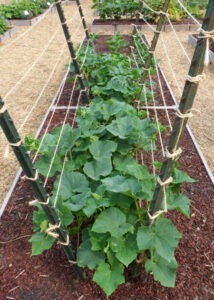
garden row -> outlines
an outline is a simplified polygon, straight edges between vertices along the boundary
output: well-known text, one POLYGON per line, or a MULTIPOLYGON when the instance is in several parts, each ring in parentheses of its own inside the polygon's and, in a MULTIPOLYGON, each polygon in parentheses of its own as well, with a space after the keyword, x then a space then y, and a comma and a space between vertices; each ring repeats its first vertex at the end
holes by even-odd
MULTIPOLYGON (((136 0, 132 1, 128 0, 115 1, 103 0, 102 1, 98 0, 92 0, 94 4, 91 8, 94 8, 97 15, 99 15, 100 19, 119 19, 124 16, 129 17, 136 17, 139 11, 144 15, 148 22, 154 22, 156 23, 159 17, 157 14, 157 12, 161 11, 163 6, 164 1, 160 0, 150 0, 144 1, 136 0)), ((183 5, 187 8, 192 15, 199 19, 203 18, 208 2, 208 0, 194 1, 196 0, 182 0, 183 5)), ((184 11, 176 0, 171 0, 170 3, 168 13, 169 11, 170 19, 173 21, 179 22, 187 18, 188 16, 185 11, 184 11)))
MULTIPOLYGON (((125 271, 128 267, 133 274, 133 269, 145 266, 146 271, 153 274, 155 280, 159 281, 164 286, 173 287, 175 283, 177 264, 174 254, 175 249, 178 244, 181 234, 166 216, 160 216, 155 224, 146 227, 148 211, 156 185, 156 178, 152 171, 154 166, 158 171, 161 165, 161 161, 152 161, 148 164, 139 164, 136 160, 140 152, 145 156, 150 156, 151 151, 160 151, 156 146, 158 130, 165 131, 166 127, 152 120, 144 110, 137 110, 135 99, 139 99, 142 105, 152 101, 153 95, 150 84, 156 86, 154 82, 146 82, 143 89, 140 80, 146 58, 148 54, 140 36, 136 35, 132 42, 138 50, 133 57, 128 52, 129 47, 121 35, 117 34, 107 41, 109 51, 102 53, 98 53, 95 46, 96 42, 96 35, 91 36, 91 44, 82 48, 78 56, 79 61, 83 68, 83 73, 86 85, 90 91, 91 103, 86 107, 80 107, 77 113, 75 129, 68 124, 58 127, 38 140, 26 139, 26 147, 33 152, 39 151, 40 157, 36 163, 36 167, 41 175, 50 177, 50 197, 49 204, 55 207, 61 222, 71 237, 77 251, 77 264, 82 268, 86 267, 94 271, 93 279, 105 292, 108 296, 114 292, 117 287, 125 281, 125 271)), ((49 223, 40 204, 36 203, 37 210, 33 213, 34 233, 31 239, 33 255, 37 255, 52 247, 55 241, 54 235, 49 235, 49 223)), ((167 190, 168 210, 176 210, 189 217, 189 199, 179 191, 183 181, 189 182, 193 181, 187 174, 177 169, 177 163, 173 171, 173 181, 167 190)), ((155 76, 154 61, 149 71, 151 76, 155 76)), ((74 71, 73 64, 70 72, 74 71)))

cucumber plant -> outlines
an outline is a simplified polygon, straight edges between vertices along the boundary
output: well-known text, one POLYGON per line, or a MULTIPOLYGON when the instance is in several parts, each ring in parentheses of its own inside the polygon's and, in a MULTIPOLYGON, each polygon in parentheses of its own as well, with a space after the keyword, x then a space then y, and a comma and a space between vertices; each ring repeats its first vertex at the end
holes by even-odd
MULTIPOLYGON (((77 127, 73 128, 68 124, 56 128, 53 132, 46 134, 43 139, 35 140, 30 136, 25 142, 28 149, 34 152, 39 148, 40 156, 35 165, 41 175, 52 177, 53 186, 49 204, 54 206, 62 224, 66 227, 72 239, 77 241, 77 265, 94 271, 93 280, 103 289, 107 296, 111 295, 119 285, 125 282, 124 270, 136 262, 141 263, 150 274, 164 286, 173 287, 175 283, 177 264, 174 253, 181 237, 180 233, 169 219, 162 215, 158 219, 154 224, 146 227, 147 214, 156 184, 156 177, 150 172, 150 167, 139 163, 135 159, 139 151, 149 152, 156 149, 157 124, 151 121, 147 115, 137 111, 133 106, 128 103, 133 96, 131 92, 128 96, 121 90, 114 89, 114 85, 107 90, 108 82, 103 83, 106 75, 111 82, 110 75, 116 76, 125 75, 124 67, 128 62, 130 70, 130 59, 121 54, 100 54, 96 52, 94 47, 90 47, 86 60, 84 71, 92 91, 96 96, 87 107, 82 107, 78 110, 76 120, 77 127), (99 84, 105 92, 95 93, 93 89, 95 83, 99 88, 99 84), (100 71, 105 61, 105 70, 100 71), (117 65, 113 60, 116 55, 117 65)), ((30 240, 32 244, 32 254, 36 256, 53 246, 55 239, 47 233, 49 225, 39 203, 36 203, 37 209, 33 214, 34 234, 30 240)), ((168 210, 177 210, 189 218, 189 199, 181 193, 180 188, 183 181, 192 182, 191 177, 174 167, 173 174, 174 181, 169 186, 167 192, 168 210)), ((127 76, 133 73, 126 68, 127 76)), ((156 162, 156 167, 161 164, 156 162)))

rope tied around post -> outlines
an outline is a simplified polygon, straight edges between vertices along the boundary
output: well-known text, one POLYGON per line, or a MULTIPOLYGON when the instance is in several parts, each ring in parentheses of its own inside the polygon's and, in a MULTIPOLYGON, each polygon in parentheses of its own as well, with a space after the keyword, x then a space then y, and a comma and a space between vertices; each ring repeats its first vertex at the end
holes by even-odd
POLYGON ((38 170, 36 170, 35 173, 34 177, 29 177, 25 175, 21 178, 24 180, 27 180, 25 179, 32 181, 36 181, 38 178, 38 174, 39 176, 38 170))
POLYGON ((0 114, 3 114, 7 109, 6 105, 4 104, 0 110, 0 114))
POLYGON ((46 202, 39 201, 38 199, 33 200, 29 202, 29 205, 32 206, 37 203, 41 204, 39 205, 44 205, 45 206, 49 205, 50 199, 50 197, 48 197, 46 202))
POLYGON ((152 216, 149 212, 149 211, 147 212, 148 216, 151 221, 151 223, 153 223, 155 219, 159 217, 162 213, 167 213, 168 210, 167 205, 166 189, 166 185, 171 184, 169 183, 173 182, 173 178, 171 177, 170 177, 164 181, 161 180, 159 176, 158 175, 157 180, 158 184, 162 187, 163 191, 164 208, 165 209, 161 210, 156 211, 152 216))
POLYGON ((175 116, 177 116, 181 119, 189 118, 193 117, 193 113, 190 111, 185 113, 181 113, 181 112, 178 108, 175 114, 177 115, 175 116))
POLYGON ((176 161, 177 159, 178 161, 178 159, 182 153, 182 149, 180 148, 179 148, 171 153, 169 152, 168 148, 166 148, 165 155, 165 157, 176 161))
POLYGON ((56 243, 60 244, 64 246, 68 246, 70 242, 69 234, 67 234, 66 238, 66 242, 59 241, 56 243))
POLYGON ((15 147, 19 147, 22 143, 22 141, 20 140, 15 143, 9 143, 10 146, 15 147))
POLYGON ((206 39, 206 45, 204 61, 204 66, 208 66, 210 61, 209 58, 209 40, 213 38, 214 38, 214 30, 208 31, 204 30, 203 28, 199 28, 199 34, 203 34, 198 36, 199 39, 206 39))
POLYGON ((197 85, 200 81, 204 80, 204 79, 206 75, 204 74, 205 73, 201 74, 194 76, 187 75, 186 80, 192 83, 196 83, 197 85))
POLYGON ((49 226, 45 231, 47 235, 51 236, 56 239, 59 237, 59 234, 53 231, 55 231, 55 230, 60 228, 61 224, 61 222, 58 224, 52 225, 54 224, 49 223, 49 226))

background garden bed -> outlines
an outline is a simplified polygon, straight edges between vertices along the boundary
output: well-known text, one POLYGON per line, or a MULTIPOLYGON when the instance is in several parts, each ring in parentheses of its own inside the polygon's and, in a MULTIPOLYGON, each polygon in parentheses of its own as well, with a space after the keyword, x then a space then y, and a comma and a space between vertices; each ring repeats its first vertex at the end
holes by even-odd
MULTIPOLYGON (((118 31, 122 33, 130 33, 132 32, 134 28, 133 24, 135 24, 135 20, 129 19, 125 19, 113 20, 109 19, 105 20, 99 19, 95 19, 92 24, 90 28, 91 32, 114 32, 118 31)), ((175 31, 195 31, 198 29, 198 25, 186 22, 182 23, 173 24, 173 26, 175 31)), ((151 27, 148 25, 142 20, 140 20, 139 23, 139 27, 141 31, 151 31, 151 27)), ((170 25, 166 23, 166 24, 163 25, 162 31, 169 32, 167 31, 172 31, 172 29, 170 25)), ((156 24, 152 25, 156 27, 156 24)))
POLYGON ((6 32, 1 35, 0 36, 0 43, 1 43, 5 41, 10 38, 16 34, 16 28, 14 27, 10 28, 6 31, 6 32))

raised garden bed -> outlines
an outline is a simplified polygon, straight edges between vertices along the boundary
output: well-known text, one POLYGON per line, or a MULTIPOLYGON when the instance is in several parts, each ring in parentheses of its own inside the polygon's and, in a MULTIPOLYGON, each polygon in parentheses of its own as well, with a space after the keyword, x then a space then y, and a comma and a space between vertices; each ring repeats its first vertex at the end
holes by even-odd
MULTIPOLYGON (((1 288, 0 295, 2 299, 74 299, 101 300, 106 298, 102 291, 91 280, 91 272, 87 271, 87 277, 85 281, 78 281, 60 246, 56 245, 52 249, 37 257, 31 257, 31 248, 28 240, 32 232, 32 208, 27 205, 33 197, 29 184, 20 180, 15 188, 10 202, 6 209, 0 222, 1 226, 0 241, 1 288)), ((186 131, 182 144, 183 153, 180 162, 181 169, 187 171, 189 175, 198 181, 191 185, 184 185, 183 191, 192 201, 191 217, 189 220, 175 212, 168 213, 170 217, 182 233, 183 237, 176 252, 176 256, 180 266, 177 272, 177 280, 175 289, 161 287, 159 283, 154 282, 153 278, 142 269, 141 280, 132 281, 127 271, 127 283, 122 285, 118 289, 110 298, 111 300, 140 299, 154 299, 158 298, 167 299, 212 299, 213 273, 211 243, 212 243, 213 227, 212 216, 210 212, 214 194, 214 188, 198 155, 194 145, 186 131)), ((72 84, 67 83, 62 95, 60 105, 65 105, 69 98, 69 91, 72 84)), ((59 109, 52 122, 52 129, 60 124, 65 112, 59 109)), ((174 103, 166 84, 164 84, 164 91, 168 106, 173 106, 174 103)), ((158 110, 159 119, 163 124, 167 124, 165 110, 158 110)), ((101 37, 98 44, 99 49, 104 44, 105 38, 101 37)), ((72 122, 74 110, 70 110, 68 121, 72 122)), ((156 88, 156 99, 160 98, 160 91, 156 88)), ((174 111, 170 109, 170 116, 173 121, 174 111)), ((76 98, 71 105, 75 105, 76 98)), ((160 152, 155 154, 160 157, 160 152)))
POLYGON ((5 34, 0 35, 0 43, 1 43, 10 38, 14 35, 16 34, 16 28, 14 27, 10 28, 4 33, 5 34))
MULTIPOLYGON (((132 32, 134 28, 133 24, 135 24, 136 20, 134 19, 126 19, 112 20, 106 19, 108 20, 95 19, 92 24, 90 30, 91 28, 91 32, 110 32, 110 33, 118 31, 122 33, 123 34, 127 34, 132 32)), ((188 22, 183 22, 185 23, 173 23, 173 26, 176 31, 195 31, 199 28, 197 24, 192 24, 188 22)), ((149 25, 145 24, 145 22, 141 20, 139 22, 139 26, 140 30, 145 31, 151 31, 151 29, 149 25)), ((167 31, 172 31, 172 29, 170 25, 166 23, 167 24, 163 25, 162 31, 169 32, 167 31)), ((156 27, 156 24, 152 25, 156 27)))
MULTIPOLYGON (((43 18, 43 15, 48 9, 45 9, 43 14, 39 15, 36 16, 31 18, 32 19, 14 19, 8 20, 8 23, 12 26, 31 26, 35 24, 42 18, 43 18)), ((62 5, 76 5, 74 1, 71 1, 67 0, 62 2, 62 5)), ((50 9, 49 13, 57 12, 56 11, 56 7, 54 6, 50 9)))
MULTIPOLYGON (((189 34, 188 39, 189 43, 193 46, 195 47, 197 43, 197 36, 193 34, 189 34)), ((211 43, 209 53, 210 63, 213 64, 214 64, 214 42, 212 42, 212 45, 211 43)))

